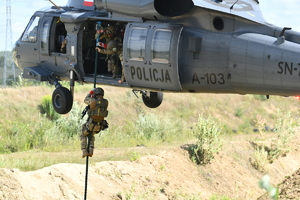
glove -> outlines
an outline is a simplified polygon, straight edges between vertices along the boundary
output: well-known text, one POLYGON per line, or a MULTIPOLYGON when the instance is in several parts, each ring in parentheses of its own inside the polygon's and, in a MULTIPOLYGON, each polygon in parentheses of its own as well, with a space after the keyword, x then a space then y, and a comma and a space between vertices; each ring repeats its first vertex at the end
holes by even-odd
POLYGON ((94 93, 95 94, 93 90, 92 89, 89 93, 90 96, 93 97, 94 97, 94 93))
POLYGON ((109 126, 109 125, 106 120, 103 120, 102 123, 102 130, 104 130, 108 128, 109 126))
POLYGON ((106 49, 107 48, 107 44, 100 42, 98 42, 97 45, 98 47, 102 47, 106 49))

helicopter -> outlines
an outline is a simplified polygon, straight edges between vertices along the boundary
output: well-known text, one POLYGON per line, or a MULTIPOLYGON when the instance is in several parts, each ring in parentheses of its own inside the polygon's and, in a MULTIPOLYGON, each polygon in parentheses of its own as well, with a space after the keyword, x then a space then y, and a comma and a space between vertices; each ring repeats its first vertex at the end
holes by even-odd
POLYGON ((67 114, 72 108, 75 82, 108 85, 131 88, 136 92, 140 92, 144 103, 147 107, 156 108, 163 102, 163 92, 194 93, 250 94, 288 96, 298 96, 300 92, 300 33, 292 30, 288 27, 281 27, 268 23, 264 18, 260 9, 258 0, 69 0, 65 6, 54 5, 39 10, 34 13, 20 38, 15 44, 13 51, 13 57, 17 66, 23 71, 23 78, 48 82, 56 87, 52 95, 52 103, 55 111, 61 114, 67 114), (122 45, 123 61, 118 63, 124 74, 126 81, 122 83, 115 78, 107 68, 107 55, 100 54, 96 51, 97 41, 94 36, 100 23, 103 30, 110 26, 116 27, 117 32, 122 34, 122 45), (61 85, 59 81, 70 81, 70 89, 61 85), (65 50, 61 50, 61 45, 65 41, 65 50))

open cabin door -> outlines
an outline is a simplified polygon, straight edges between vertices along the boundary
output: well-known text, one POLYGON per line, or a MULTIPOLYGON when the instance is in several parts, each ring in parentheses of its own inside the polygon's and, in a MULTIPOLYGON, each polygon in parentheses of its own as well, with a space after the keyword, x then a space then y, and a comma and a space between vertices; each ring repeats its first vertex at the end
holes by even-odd
POLYGON ((178 65, 178 51, 179 41, 182 29, 182 26, 163 23, 147 23, 131 23, 127 24, 124 40, 123 52, 124 56, 124 72, 128 85, 132 87, 148 88, 158 90, 181 91, 181 86, 179 78, 178 65))

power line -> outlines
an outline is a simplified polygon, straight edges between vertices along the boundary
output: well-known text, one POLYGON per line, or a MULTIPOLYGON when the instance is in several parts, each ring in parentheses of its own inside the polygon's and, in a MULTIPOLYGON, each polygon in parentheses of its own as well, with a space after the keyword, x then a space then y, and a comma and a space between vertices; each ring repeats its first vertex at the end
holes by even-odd
POLYGON ((6 86, 7 80, 7 78, 11 75, 13 75, 13 80, 15 83, 15 66, 13 62, 12 62, 10 66, 8 66, 8 60, 9 56, 11 59, 12 55, 11 53, 12 47, 12 36, 11 17, 11 0, 6 0, 6 29, 5 48, 5 52, 4 65, 3 82, 4 82, 3 85, 6 86))

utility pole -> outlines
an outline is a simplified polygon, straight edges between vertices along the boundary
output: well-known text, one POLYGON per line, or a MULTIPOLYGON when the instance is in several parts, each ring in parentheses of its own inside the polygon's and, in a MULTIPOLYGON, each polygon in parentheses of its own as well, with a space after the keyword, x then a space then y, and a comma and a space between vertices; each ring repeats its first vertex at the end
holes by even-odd
POLYGON ((13 62, 12 61, 11 66, 8 66, 8 58, 11 58, 12 56, 11 52, 12 48, 12 36, 11 17, 11 0, 6 0, 6 28, 5 53, 4 65, 3 82, 4 82, 3 85, 6 86, 7 78, 10 76, 8 75, 13 75, 13 80, 15 83, 15 67, 13 62))

